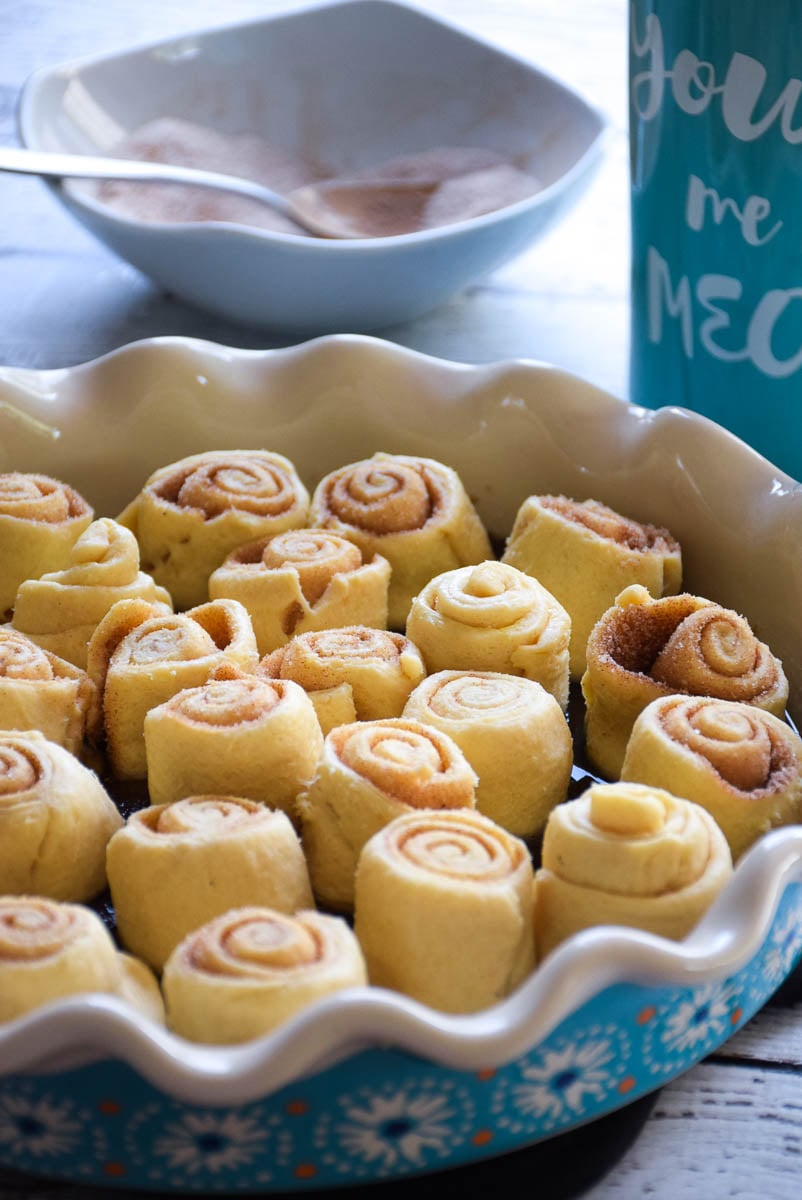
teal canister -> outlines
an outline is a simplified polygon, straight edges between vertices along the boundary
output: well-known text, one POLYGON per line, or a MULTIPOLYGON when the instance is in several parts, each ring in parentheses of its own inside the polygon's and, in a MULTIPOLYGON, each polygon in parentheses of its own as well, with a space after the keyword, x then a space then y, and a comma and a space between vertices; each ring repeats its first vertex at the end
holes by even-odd
POLYGON ((649 408, 676 404, 700 412, 734 432, 795 479, 802 479, 802 0, 629 0, 629 85, 632 188, 631 401, 649 408))

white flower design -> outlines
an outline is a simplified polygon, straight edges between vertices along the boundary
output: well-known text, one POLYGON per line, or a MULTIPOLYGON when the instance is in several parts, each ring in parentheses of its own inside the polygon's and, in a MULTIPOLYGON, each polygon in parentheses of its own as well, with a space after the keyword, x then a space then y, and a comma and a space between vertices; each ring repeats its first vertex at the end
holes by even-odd
POLYGON ((393 1095, 372 1095, 364 1105, 346 1109, 347 1123, 337 1124, 335 1130, 344 1147, 350 1154, 367 1162, 381 1161, 384 1166, 392 1166, 403 1160, 421 1166, 424 1150, 431 1149, 437 1151, 444 1149, 448 1141, 450 1130, 449 1121, 455 1114, 446 1097, 441 1095, 420 1095, 411 1098, 403 1091, 393 1095))
POLYGON ((728 990, 714 984, 693 990, 688 999, 682 999, 667 1017, 661 1035, 661 1041, 668 1050, 678 1052, 698 1050, 712 1038, 724 1038, 730 1026, 730 998, 728 990))
POLYGON ((203 1170, 213 1173, 237 1168, 252 1163, 265 1147, 267 1133, 254 1117, 241 1116, 234 1112, 218 1113, 188 1112, 165 1126, 163 1133, 154 1140, 153 1153, 167 1160, 170 1169, 183 1169, 189 1176, 203 1170))
POLYGON ((802 935, 802 912, 799 906, 792 906, 783 919, 776 922, 770 936, 768 948, 763 960, 761 972, 768 989, 778 985, 784 980, 790 971, 799 948, 802 935))
POLYGON ((46 1096, 36 1099, 28 1099, 22 1096, 5 1093, 0 1096, 0 1146, 13 1147, 16 1152, 22 1151, 36 1159, 52 1158, 68 1154, 74 1149, 82 1131, 82 1122, 76 1118, 73 1106, 69 1101, 55 1100, 46 1096))
POLYGON ((599 1102, 610 1089, 614 1076, 611 1067, 617 1057, 609 1039, 579 1043, 566 1043, 560 1047, 545 1051, 539 1061, 523 1069, 522 1076, 526 1082, 513 1088, 514 1102, 519 1111, 525 1114, 554 1120, 565 1114, 579 1116, 585 1111, 588 1101, 599 1102))

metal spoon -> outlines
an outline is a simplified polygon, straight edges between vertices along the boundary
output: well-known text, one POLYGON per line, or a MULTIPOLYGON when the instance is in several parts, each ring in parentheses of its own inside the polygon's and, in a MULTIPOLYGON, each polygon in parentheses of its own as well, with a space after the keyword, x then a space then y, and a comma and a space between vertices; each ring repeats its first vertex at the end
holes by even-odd
POLYGON ((312 234, 336 239, 387 236, 412 232, 420 227, 420 217, 425 203, 437 186, 437 182, 422 180, 380 181, 331 180, 303 186, 283 195, 248 179, 191 167, 169 165, 158 162, 41 151, 11 147, 0 147, 0 170, 54 178, 89 178, 192 185, 237 194, 263 203, 292 220, 312 234))

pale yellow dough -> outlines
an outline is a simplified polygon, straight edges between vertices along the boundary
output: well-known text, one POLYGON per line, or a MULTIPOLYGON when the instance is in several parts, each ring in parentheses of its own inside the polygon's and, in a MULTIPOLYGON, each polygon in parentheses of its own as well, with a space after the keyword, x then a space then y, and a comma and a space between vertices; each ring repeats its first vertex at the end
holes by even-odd
POLYGON ((271 907, 290 914, 314 906, 308 873, 299 839, 287 815, 237 796, 192 796, 169 805, 159 805, 134 813, 109 842, 107 857, 108 880, 121 941, 133 953, 160 972, 173 949, 189 933, 232 908, 250 904, 271 907))
POLYGON ((164 1024, 164 1009, 157 980, 144 964, 117 950, 109 933, 98 916, 88 908, 34 896, 0 897, 0 1023, 13 1020, 51 1002, 71 996, 89 993, 103 993, 123 999, 139 1016, 164 1024))
POLYGON ((466 670, 437 672, 423 680, 411 694, 402 715, 432 725, 453 738, 478 776, 476 796, 477 809, 509 832, 522 837, 533 836, 542 829, 551 809, 566 798, 573 762, 573 745, 569 727, 558 701, 534 680, 502 673, 466 670))
POLYGON ((23 581, 60 568, 68 563, 72 546, 93 519, 93 510, 80 494, 64 483, 45 475, 12 472, 0 474, 0 560, 3 568, 0 577, 0 620, 10 615, 19 586, 23 581))
POLYGON ((367 842, 360 856, 356 875, 355 932, 365 955, 370 983, 399 991, 426 1005, 451 1013, 472 1013, 494 1004, 512 992, 535 966, 533 911, 534 876, 531 858, 525 844, 479 813, 455 810, 439 812, 417 812, 397 817, 367 842))
POLYGON ((383 629, 387 627, 390 563, 378 554, 365 561, 357 544, 331 531, 299 528, 248 544, 233 551, 209 578, 209 595, 211 599, 229 597, 241 601, 250 614, 260 654, 264 656, 286 643, 294 636, 311 631, 357 625, 383 629))
POLYGON ((488 535, 458 474, 450 467, 433 459, 379 452, 365 460, 346 465, 323 477, 313 493, 308 524, 336 531, 356 543, 367 557, 378 553, 388 560, 392 569, 389 592, 388 626, 403 631, 412 600, 431 576, 463 565, 482 561, 492 555, 488 535))
POLYGON ((258 652, 247 612, 237 601, 213 601, 181 614, 172 614, 165 606, 136 600, 117 601, 100 623, 88 644, 88 672, 97 689, 98 706, 93 723, 96 738, 103 740, 113 775, 122 778, 145 778, 147 767, 144 727, 146 713, 183 689, 202 685, 220 666, 231 665, 250 672, 258 663, 258 652))
POLYGON ((579 679, 586 668, 586 642, 595 623, 627 585, 643 584, 654 597, 678 593, 682 578, 681 547, 666 529, 637 522, 594 500, 576 501, 565 496, 531 495, 520 505, 502 560, 536 578, 559 600, 571 617, 570 671, 572 678, 579 679))
POLYGON ((208 599, 208 579, 234 548, 247 542, 306 524, 310 497, 293 464, 284 456, 265 450, 223 450, 198 453, 162 467, 150 476, 139 493, 117 518, 135 533, 141 549, 143 568, 168 590, 177 609, 194 608, 208 599))
POLYGON ((766 644, 759 641, 744 617, 705 598, 687 594, 653 599, 644 587, 634 585, 625 589, 594 627, 587 646, 587 667, 581 683, 586 709, 586 744, 589 758, 600 774, 610 781, 620 777, 627 742, 638 714, 652 701, 666 695, 684 693, 747 702, 781 717, 788 698, 788 683, 781 664, 766 644))
POLYGON ((0 730, 39 730, 50 740, 77 754, 81 751, 96 694, 95 687, 85 671, 43 649, 25 635, 7 625, 0 628, 0 730))
POLYGON ((87 663, 87 644, 98 623, 119 599, 137 599, 161 602, 171 606, 170 595, 140 569, 138 543, 130 531, 108 517, 93 522, 76 541, 70 552, 68 565, 61 570, 24 581, 17 592, 12 620, 13 627, 25 633, 40 646, 83 669, 87 663))
POLYGON ((511 565, 490 561, 450 571, 431 579, 412 603, 405 633, 419 648, 430 674, 449 669, 485 670, 524 676, 541 684, 565 709, 568 703, 570 618, 560 603, 536 580, 511 565))
POLYGON ((301 687, 291 682, 262 679, 225 667, 200 687, 183 690, 145 715, 144 728, 150 803, 160 805, 194 795, 213 793, 247 798, 280 809, 294 819, 296 798, 313 777, 323 749, 323 736, 312 703, 301 687))
POLYGON ((0 732, 0 894, 36 894, 60 900, 85 901, 98 894, 106 885, 105 860, 106 844, 124 822, 97 775, 61 746, 47 740, 40 732, 0 732))
POLYGON ((406 719, 390 719, 381 721, 359 722, 335 728, 326 737, 322 759, 312 783, 298 799, 303 844, 315 896, 323 907, 348 912, 353 908, 356 865, 361 850, 370 837, 397 816, 414 809, 475 808, 476 776, 459 747, 445 734, 423 723, 406 719))
POLYGON ((802 740, 784 721, 752 705, 713 698, 671 696, 652 701, 637 718, 628 742, 620 778, 668 789, 708 809, 726 836, 735 860, 766 831, 779 826, 802 822, 802 740))
POLYGON ((638 928, 677 941, 691 932, 733 874, 732 856, 723 833, 706 809, 661 789, 633 783, 595 784, 581 796, 554 809, 547 823, 542 846, 542 867, 536 872, 535 921, 538 959, 542 958, 574 932, 608 923, 638 928))
POLYGON ((367 980, 363 957, 354 934, 343 919, 302 909, 292 917, 269 908, 251 906, 232 910, 188 935, 175 949, 166 963, 162 979, 169 1028, 179 1035, 193 1041, 214 1044, 240 1043, 267 1034, 318 1000, 346 988, 364 986, 367 980))
POLYGON ((403 634, 361 626, 302 633, 263 659, 257 671, 269 678, 291 680, 303 687, 313 701, 324 733, 339 725, 354 721, 376 720, 400 716, 411 691, 424 677, 426 670, 419 648, 403 634))

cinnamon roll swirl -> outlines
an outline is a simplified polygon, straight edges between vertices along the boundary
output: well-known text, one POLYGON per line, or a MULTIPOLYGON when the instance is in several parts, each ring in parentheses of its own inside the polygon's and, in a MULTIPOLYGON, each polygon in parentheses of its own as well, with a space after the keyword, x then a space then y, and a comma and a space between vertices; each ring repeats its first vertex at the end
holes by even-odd
POLYGON ((453 1013, 471 1013, 487 1007, 509 994, 535 967, 533 912, 534 873, 526 845, 480 814, 466 810, 413 812, 397 817, 368 841, 359 857, 355 889, 355 932, 362 948, 371 983, 396 990, 437 1009, 453 1013))
POLYGON ((378 553, 389 561, 393 572, 390 577, 388 626, 403 630, 412 599, 431 576, 463 565, 482 561, 492 555, 488 535, 457 473, 452 468, 429 458, 377 453, 371 458, 341 467, 321 479, 312 496, 309 524, 338 532, 356 543, 367 557, 378 553))
POLYGON ((48 1003, 73 995, 98 992, 116 996, 126 1001, 142 1016, 164 1023, 164 1010, 156 978, 142 963, 117 951, 110 935, 98 916, 90 909, 37 896, 0 897, 0 1022, 10 1021, 48 1003))
POLYGON ((526 678, 498 672, 466 671, 440 671, 424 679, 411 694, 402 715, 432 726, 449 735, 458 745, 477 775, 476 808, 509 832, 522 837, 533 836, 541 831, 551 809, 566 798, 573 762, 573 745, 570 730, 558 701, 539 684, 526 678))
POLYGON ((95 695, 95 688, 87 673, 39 646, 25 635, 8 626, 0 627, 0 730, 39 730, 50 740, 77 754, 81 750, 95 695))
POLYGON ((286 643, 294 636, 311 631, 357 625, 384 629, 387 625, 390 563, 376 553, 368 562, 355 543, 331 531, 315 529, 293 530, 247 544, 231 552, 225 561, 209 578, 210 598, 230 597, 242 602, 250 614, 260 654, 264 656, 286 643))
POLYGON ((107 842, 124 822, 97 776, 72 754, 37 731, 24 732, 0 732, 0 893, 36 894, 60 900, 85 901, 98 894, 106 885, 105 857, 107 842))
POLYGON ((309 494, 292 463, 281 455, 265 450, 210 451, 181 459, 152 473, 141 491, 117 518, 134 532, 141 548, 143 568, 168 590, 178 610, 199 605, 208 598, 208 578, 234 548, 258 538, 305 525, 309 506, 309 494))
POLYGON ((400 716, 410 693, 425 675, 426 669, 420 652, 415 644, 403 634, 361 626, 353 626, 296 635, 287 645, 276 650, 261 661, 257 672, 269 678, 291 680, 303 687, 314 703, 324 734, 339 725, 356 720, 376 720, 400 716))
POLYGON ((571 616, 570 676, 579 680, 586 666, 586 644, 593 626, 626 586, 640 583, 655 597, 678 593, 682 580, 681 546, 666 529, 633 520, 595 500, 577 501, 561 495, 532 495, 520 505, 502 560, 534 577, 555 596, 571 616))
POLYGON ((539 682, 565 708, 568 702, 570 619, 562 605, 536 580, 508 564, 488 561, 441 574, 430 580, 411 604, 406 633, 419 648, 430 674, 449 669, 483 670, 523 676, 539 682))
POLYGON ((69 485, 45 475, 12 472, 0 474, 0 561, 3 565, 0 581, 0 620, 10 614, 20 583, 66 565, 73 544, 92 521, 93 510, 83 497, 69 485))
POLYGON ((535 875, 535 922, 538 959, 576 931, 600 924, 616 924, 642 929, 678 941, 690 932, 732 876, 732 858, 726 839, 711 815, 700 806, 661 789, 629 782, 593 785, 583 795, 554 809, 547 823, 542 846, 542 866, 535 875))
POLYGON ((296 798, 313 777, 322 752, 323 736, 312 703, 301 687, 290 681, 274 681, 244 674, 233 667, 223 667, 200 687, 183 690, 145 714, 144 727, 148 786, 151 803, 161 805, 195 794, 235 795, 281 809, 294 819, 296 798))
POLYGON ((652 701, 636 719, 627 747, 620 778, 668 789, 708 809, 725 835, 735 860, 759 837, 774 827, 802 821, 802 740, 784 721, 752 705, 713 698, 671 696, 652 701))
POLYGON ((79 537, 70 551, 68 564, 62 570, 24 581, 17 592, 12 620, 13 627, 25 633, 40 646, 83 669, 87 663, 87 644, 98 623, 117 600, 134 598, 171 605, 170 595, 140 568, 138 543, 130 531, 109 518, 101 518, 90 525, 79 537))
POLYGON ((288 913, 314 906, 308 873, 298 836, 286 814, 236 796, 196 795, 167 805, 159 805, 134 813, 110 841, 107 854, 108 879, 120 937, 126 948, 160 972, 173 949, 187 934, 230 909, 248 904, 263 905, 288 913))
POLYGON ((136 600, 121 600, 112 607, 97 627, 88 646, 88 673, 96 685, 99 701, 93 724, 96 737, 103 741, 112 771, 119 778, 145 779, 147 762, 143 727, 146 713, 181 690, 201 685, 222 665, 233 665, 247 671, 254 669, 259 658, 247 611, 236 601, 217 600, 179 614, 172 613, 162 605, 136 600))
POLYGON ((175 949, 166 963, 162 979, 169 1027, 178 1034, 196 1042, 216 1044, 240 1043, 266 1034, 319 999, 343 989, 366 984, 364 961, 354 934, 342 918, 302 910, 291 916, 269 908, 252 906, 231 910, 188 935, 175 949))
POLYGON ((685 693, 746 702, 779 716, 784 712, 789 686, 780 662, 765 644, 759 641, 744 617, 709 600, 689 594, 653 599, 643 586, 634 585, 622 593, 594 627, 587 646, 587 668, 581 682, 586 706, 586 738, 588 755, 596 768, 610 780, 620 776, 626 745, 638 714, 653 700, 669 694, 685 693))
POLYGON ((333 729, 326 737, 322 759, 310 787, 298 799, 303 844, 315 896, 323 906, 347 912, 353 907, 355 874, 358 857, 366 841, 394 818, 412 809, 475 808, 476 776, 460 749, 445 733, 413 720, 391 719, 350 724, 333 729))

